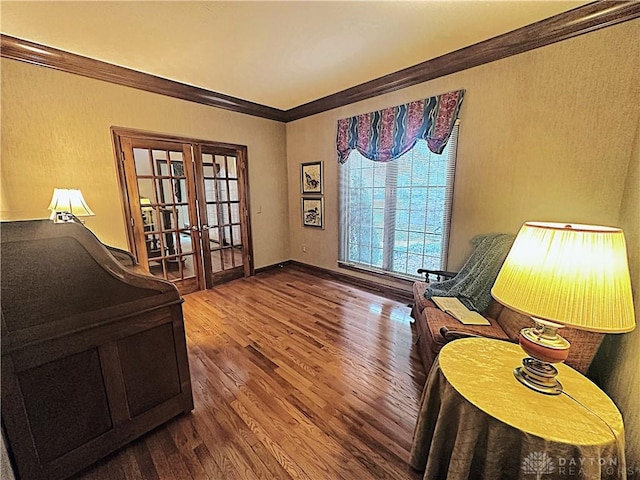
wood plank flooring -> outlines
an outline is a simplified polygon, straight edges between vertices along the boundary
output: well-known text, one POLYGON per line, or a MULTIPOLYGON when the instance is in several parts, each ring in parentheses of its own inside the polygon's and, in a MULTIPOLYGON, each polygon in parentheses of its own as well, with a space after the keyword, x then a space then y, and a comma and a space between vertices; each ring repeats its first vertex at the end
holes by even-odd
POLYGON ((345 284, 318 277, 291 266, 185 296, 184 313, 195 408, 191 414, 179 416, 79 474, 78 479, 284 479, 420 479, 407 463, 419 399, 425 379, 415 348, 408 306, 345 284))

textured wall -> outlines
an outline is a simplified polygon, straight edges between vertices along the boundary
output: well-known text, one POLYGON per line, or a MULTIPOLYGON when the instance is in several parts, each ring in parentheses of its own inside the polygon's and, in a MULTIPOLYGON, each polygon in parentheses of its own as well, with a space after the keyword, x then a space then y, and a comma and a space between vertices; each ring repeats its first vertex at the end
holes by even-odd
POLYGON ((281 123, 227 111, 9 60, 2 59, 1 112, 2 189, 0 215, 2 219, 45 218, 54 187, 80 188, 96 216, 87 219, 86 225, 106 243, 126 248, 127 243, 110 130, 111 125, 215 141, 248 145, 251 212, 256 268, 289 259, 288 237, 287 168, 285 157, 285 126, 281 123))
POLYGON ((634 474, 631 479, 640 478, 640 124, 637 124, 635 146, 631 156, 621 209, 619 225, 623 228, 627 242, 633 288, 637 328, 631 333, 620 335, 608 335, 592 365, 591 376, 611 397, 621 410, 625 422, 627 463, 634 474))
POLYGON ((293 259, 331 269, 337 269, 338 243, 338 169, 335 150, 336 121, 342 118, 461 88, 468 90, 462 108, 451 232, 449 269, 459 268, 469 253, 471 237, 490 232, 516 232, 523 222, 529 220, 565 221, 605 224, 617 223, 635 127, 640 114, 638 89, 640 65, 640 52, 636 41, 640 20, 635 20, 368 100, 319 114, 287 124, 287 155, 289 166, 289 196, 291 255, 293 259), (302 227, 300 217, 299 163, 324 160, 325 168, 326 229, 322 231, 302 227), (307 245, 307 253, 302 253, 301 244, 307 245))

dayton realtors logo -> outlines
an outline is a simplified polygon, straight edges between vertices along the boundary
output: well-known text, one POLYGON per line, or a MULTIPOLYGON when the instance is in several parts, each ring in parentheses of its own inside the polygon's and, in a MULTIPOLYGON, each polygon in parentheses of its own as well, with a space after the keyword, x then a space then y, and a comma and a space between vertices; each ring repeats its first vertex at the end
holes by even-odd
POLYGON ((543 452, 532 452, 523 459, 521 468, 525 474, 536 474, 536 480, 540 480, 543 474, 550 474, 554 472, 555 468, 553 459, 543 452))
POLYGON ((595 470, 599 471, 602 475, 611 476, 626 471, 628 478, 640 478, 640 468, 630 466, 618 465, 618 457, 604 458, 578 457, 551 457, 545 452, 531 452, 522 461, 521 468, 524 474, 536 476, 536 480, 543 480, 543 475, 554 474, 554 478, 559 477, 578 477, 583 478, 587 472, 595 470))

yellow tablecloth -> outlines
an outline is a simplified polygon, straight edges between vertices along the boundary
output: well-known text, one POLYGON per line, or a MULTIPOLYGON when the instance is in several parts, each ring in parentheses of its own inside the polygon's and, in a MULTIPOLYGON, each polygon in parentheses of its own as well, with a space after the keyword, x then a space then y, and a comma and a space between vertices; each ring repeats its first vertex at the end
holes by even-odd
POLYGON ((520 384, 511 373, 526 355, 518 345, 494 340, 473 338, 457 340, 444 346, 431 370, 424 389, 413 441, 410 463, 416 470, 425 470, 424 480, 501 479, 509 480, 524 479, 626 479, 623 418, 614 403, 592 382, 566 365, 557 365, 564 393, 555 397, 538 393, 520 384))

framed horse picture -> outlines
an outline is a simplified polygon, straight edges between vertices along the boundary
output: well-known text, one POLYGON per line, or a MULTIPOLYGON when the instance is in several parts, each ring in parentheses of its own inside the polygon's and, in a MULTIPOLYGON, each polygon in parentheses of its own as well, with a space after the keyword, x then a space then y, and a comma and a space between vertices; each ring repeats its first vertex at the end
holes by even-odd
POLYGON ((322 162, 301 163, 301 188, 302 194, 323 194, 323 167, 322 162))

